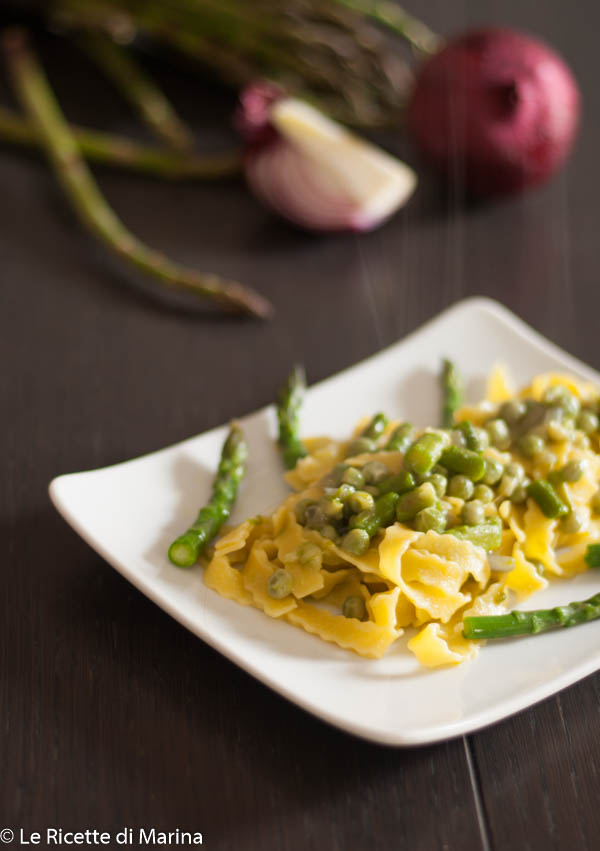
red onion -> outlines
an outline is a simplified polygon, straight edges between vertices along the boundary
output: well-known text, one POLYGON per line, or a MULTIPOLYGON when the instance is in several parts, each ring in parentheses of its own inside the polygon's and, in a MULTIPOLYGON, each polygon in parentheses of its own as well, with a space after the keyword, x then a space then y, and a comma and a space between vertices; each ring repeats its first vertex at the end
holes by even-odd
POLYGON ((246 141, 245 173, 249 186, 262 202, 288 220, 304 228, 316 231, 369 231, 380 225, 407 201, 416 186, 416 175, 408 166, 376 147, 358 138, 305 102, 288 97, 280 90, 268 84, 261 83, 250 87, 242 93, 236 124, 246 141))
POLYGON ((473 194, 488 195, 512 192, 543 181, 555 172, 567 158, 577 131, 580 107, 578 87, 567 65, 550 47, 529 36, 507 29, 485 29, 467 33, 453 40, 424 64, 418 75, 408 113, 409 129, 426 157, 440 170, 464 172, 465 187, 473 194))

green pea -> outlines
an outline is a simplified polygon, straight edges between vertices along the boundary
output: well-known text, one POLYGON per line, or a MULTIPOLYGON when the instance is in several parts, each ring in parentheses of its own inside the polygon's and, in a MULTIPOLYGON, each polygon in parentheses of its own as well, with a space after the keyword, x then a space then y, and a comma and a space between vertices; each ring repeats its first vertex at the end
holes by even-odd
POLYGON ((525 471, 523 466, 517 462, 509 462, 505 467, 504 472, 509 475, 514 477, 519 481, 523 479, 525 475, 525 471))
POLYGON ((461 515, 462 522, 469 525, 477 525, 483 523, 485 519, 485 511, 482 503, 477 500, 470 501, 464 503, 462 510, 461 515))
POLYGON ((350 595, 344 601, 342 610, 344 617, 357 619, 361 621, 365 619, 366 615, 366 607, 364 599, 362 597, 355 595, 350 595))
POLYGON ((533 459, 540 455, 546 449, 546 444, 543 438, 539 435, 530 433, 521 437, 517 442, 517 448, 525 457, 533 459))
POLYGON ((547 438, 553 442, 561 442, 571 438, 571 431, 568 426, 568 425, 562 422, 552 420, 547 423, 545 431, 547 438))
POLYGON ((282 567, 274 571, 269 578, 267 584, 267 592, 269 596, 275 599, 283 599, 291 593, 292 587, 292 578, 290 573, 282 567))
POLYGON ((425 532, 432 530, 441 534, 446 530, 446 514, 438 508, 432 506, 419 511, 414 518, 415 530, 425 532))
POLYGON ((314 503, 306 507, 304 514, 305 520, 305 524, 308 528, 317 529, 323 528, 326 525, 328 525, 328 519, 320 505, 314 503))
POLYGON ((353 486, 345 483, 339 487, 335 493, 336 497, 345 504, 349 498, 356 490, 353 486))
POLYGON ((436 492, 437 496, 441 498, 445 495, 448 483, 447 477, 439 473, 432 473, 429 481, 433 486, 436 492))
POLYGON ((463 475, 455 475, 449 480, 448 493, 450 496, 459 498, 464 500, 468 500, 473 496, 474 490, 474 484, 469 478, 463 475))
POLYGON ((370 543, 370 538, 368 534, 365 530, 358 528, 354 528, 345 534, 341 542, 341 548, 346 551, 354 555, 362 555, 368 550, 370 543))
POLYGON ((567 534, 575 534, 580 531, 583 525, 583 520, 578 512, 573 510, 564 516, 561 522, 562 531, 567 534))
POLYGON ((478 501, 482 503, 486 504, 494 500, 495 495, 493 490, 488 486, 483 484, 479 484, 475 486, 473 494, 473 498, 478 501))
POLYGON ((296 556, 297 560, 301 565, 305 565, 311 562, 315 562, 321 555, 321 548, 312 542, 305 542, 296 550, 296 556))
POLYGON ((500 462, 490 458, 485 458, 485 469, 484 474, 481 480, 482 483, 488 485, 493 485, 500 481, 504 471, 504 467, 500 462))
POLYGON ((325 486, 337 487, 342 484, 343 476, 349 465, 345 464, 338 464, 332 468, 332 470, 326 475, 321 483, 325 486))
POLYGON ((587 468, 587 464, 585 460, 576 459, 569 462, 562 467, 559 472, 560 476, 563 481, 572 483, 580 480, 585 473, 587 468))
POLYGON ((389 469, 385 463, 378 461, 371 461, 363 466, 362 471, 366 484, 371 485, 376 485, 388 476, 390 473, 389 469))
POLYGON ((294 511, 297 521, 300 525, 306 525, 306 511, 308 507, 316 505, 316 501, 309 499, 303 499, 296 503, 294 511))
POLYGON ((367 453, 373 453, 377 451, 377 447, 375 441, 367 437, 359 437, 350 444, 345 453, 347 457, 352 457, 367 453))
POLYGON ((599 424, 599 420, 597 415, 588 409, 583 409, 576 420, 576 427, 588 435, 598 430, 599 424))
POLYGON ((326 518, 334 521, 341 519, 344 509, 344 503, 338 498, 334 496, 325 496, 320 499, 319 504, 326 518))
POLYGON ((349 467, 344 472, 342 478, 343 483, 351 485, 356 488, 361 488, 364 486, 365 482, 363 474, 361 470, 355 467, 349 467))
POLYGON ((566 414, 573 417, 577 416, 580 410, 580 402, 566 387, 558 385, 549 388, 544 392, 542 400, 546 405, 555 405, 563 409, 566 414))
POLYGON ((333 525, 327 524, 319 530, 320 535, 325 538, 331 541, 335 541, 338 537, 338 533, 333 525))
POLYGON ((525 414, 527 409, 525 404, 523 401, 516 399, 511 399, 501 405, 499 412, 500 417, 510 426, 516 424, 525 414))
POLYGON ((503 419, 497 418, 486 423, 485 428, 488 433, 491 444, 500 450, 504 450, 509 448, 511 441, 510 431, 506 422, 503 419))
POLYGON ((348 497, 348 506, 351 511, 357 513, 366 510, 372 510, 375 503, 373 496, 365 491, 357 491, 348 497))
POLYGON ((435 504, 437 497, 435 490, 432 484, 427 482, 408 492, 401 496, 396 508, 396 517, 399 522, 405 522, 413 518, 418 512, 435 504))

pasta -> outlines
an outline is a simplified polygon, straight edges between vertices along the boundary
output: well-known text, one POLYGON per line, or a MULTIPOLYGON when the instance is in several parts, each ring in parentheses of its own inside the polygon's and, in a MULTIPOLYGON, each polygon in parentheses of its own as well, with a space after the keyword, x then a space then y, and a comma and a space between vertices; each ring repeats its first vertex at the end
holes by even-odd
MULTIPOLYGON (((265 613, 367 658, 381 658, 408 628, 412 634, 406 645, 424 667, 455 665, 474 657, 482 643, 463 638, 462 625, 465 615, 500 614, 558 578, 571 576, 587 568, 583 558, 588 544, 600 541, 598 390, 572 376, 541 374, 515 395, 506 371, 497 367, 488 380, 488 398, 478 405, 457 411, 457 428, 448 433, 431 428, 420 434, 430 436, 427 446, 443 445, 435 464, 423 475, 407 464, 407 453, 385 451, 386 440, 398 423, 391 423, 380 437, 375 451, 346 459, 349 443, 320 437, 306 442, 308 453, 285 477, 296 490, 270 517, 246 520, 219 540, 204 575, 206 584, 222 596, 265 613), (460 464, 471 464, 471 477, 443 464, 460 464), (402 491, 402 476, 412 477, 412 484, 402 491)), ((364 433, 362 421, 353 436, 364 433)))

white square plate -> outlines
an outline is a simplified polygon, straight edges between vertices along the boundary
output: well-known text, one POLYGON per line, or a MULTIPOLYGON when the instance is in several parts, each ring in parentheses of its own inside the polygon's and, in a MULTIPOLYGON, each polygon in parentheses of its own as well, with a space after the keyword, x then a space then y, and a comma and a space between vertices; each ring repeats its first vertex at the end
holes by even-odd
MULTIPOLYGON (((549 634, 487 644, 477 659, 454 668, 422 670, 406 647, 406 635, 380 661, 366 660, 255 610, 224 599, 204 586, 201 567, 183 571, 170 565, 165 555, 170 542, 191 520, 208 495, 226 425, 155 453, 107 468, 58 477, 49 486, 54 505, 75 530, 129 581, 191 631, 262 682, 315 715, 347 731, 376 742, 405 746, 432 742, 467 733, 521 710, 600 668, 600 622, 549 634)), ((404 417, 421 426, 437 422, 439 413, 439 373, 441 356, 452 357, 466 378, 469 400, 481 398, 486 375, 497 360, 505 363, 520 386, 537 373, 554 369, 565 370, 600 383, 600 376, 540 336, 499 304, 477 297, 455 305, 404 340, 344 372, 309 389, 302 413, 302 433, 344 436, 360 416, 384 409, 392 418, 404 417)), ((286 495, 280 460, 274 444, 275 420, 273 408, 267 408, 241 419, 250 446, 250 463, 231 522, 271 508, 286 495)), ((597 571, 557 583, 528 602, 532 608, 582 599, 600 590, 597 571)))

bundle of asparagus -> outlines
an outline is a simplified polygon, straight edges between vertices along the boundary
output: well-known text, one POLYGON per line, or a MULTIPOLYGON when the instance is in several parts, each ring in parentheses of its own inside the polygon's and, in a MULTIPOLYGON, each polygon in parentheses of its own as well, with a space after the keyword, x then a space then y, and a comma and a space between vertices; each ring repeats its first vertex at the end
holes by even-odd
POLYGON ((425 26, 389 0, 209 0, 171 0, 167 3, 135 0, 55 0, 49 7, 53 22, 71 30, 103 31, 122 43, 129 43, 139 36, 161 42, 215 70, 221 77, 238 88, 256 79, 265 78, 278 82, 290 93, 315 102, 324 112, 349 124, 371 126, 393 124, 405 102, 411 80, 408 64, 398 50, 398 42, 409 43, 419 52, 434 53, 441 41, 425 26))

